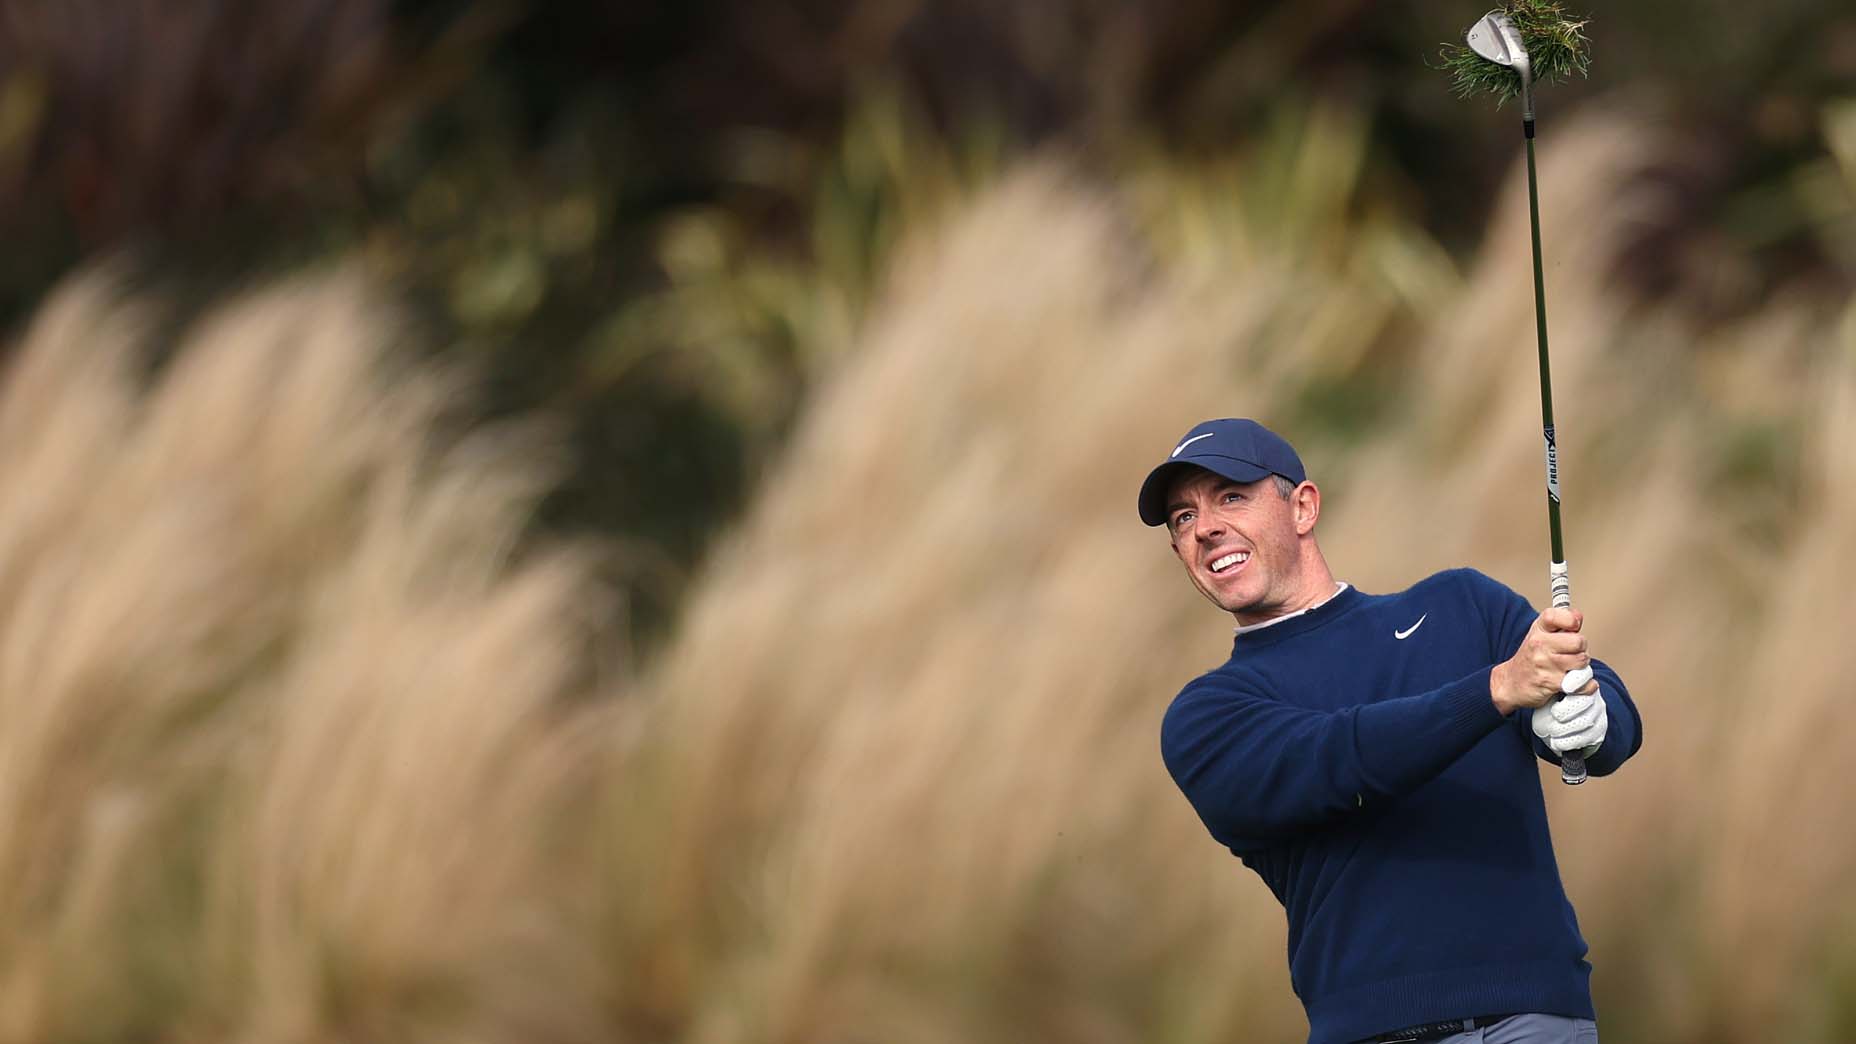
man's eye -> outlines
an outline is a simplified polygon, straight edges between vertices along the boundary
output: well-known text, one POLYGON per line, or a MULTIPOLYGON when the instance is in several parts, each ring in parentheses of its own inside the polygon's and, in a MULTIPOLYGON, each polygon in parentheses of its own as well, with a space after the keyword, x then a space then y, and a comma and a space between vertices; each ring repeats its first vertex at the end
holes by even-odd
POLYGON ((1174 517, 1173 528, 1177 529, 1189 523, 1194 516, 1192 512, 1187 511, 1180 513, 1174 517))
POLYGON ((1243 499, 1243 493, 1236 491, 1228 491, 1223 496, 1223 500, 1228 503, 1243 499))

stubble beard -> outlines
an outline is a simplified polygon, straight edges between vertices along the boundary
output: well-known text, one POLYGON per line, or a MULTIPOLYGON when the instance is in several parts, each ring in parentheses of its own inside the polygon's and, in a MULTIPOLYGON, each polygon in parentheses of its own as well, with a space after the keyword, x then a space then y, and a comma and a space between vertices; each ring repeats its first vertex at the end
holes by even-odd
MULTIPOLYGON (((1247 597, 1237 591, 1221 592, 1196 574, 1192 577, 1203 595, 1220 609, 1233 615, 1240 625, 1263 622, 1287 613, 1299 587, 1297 580, 1300 575, 1297 560, 1289 558, 1264 578, 1262 589, 1247 597)), ((1250 568, 1261 568, 1264 564, 1262 547, 1253 547, 1250 568)))
POLYGON ((1195 585, 1204 597, 1221 610, 1236 615, 1247 612, 1267 602, 1269 597, 1268 585, 1252 597, 1247 597, 1235 590, 1220 590, 1214 583, 1216 576, 1207 576, 1194 570, 1192 577, 1195 585))

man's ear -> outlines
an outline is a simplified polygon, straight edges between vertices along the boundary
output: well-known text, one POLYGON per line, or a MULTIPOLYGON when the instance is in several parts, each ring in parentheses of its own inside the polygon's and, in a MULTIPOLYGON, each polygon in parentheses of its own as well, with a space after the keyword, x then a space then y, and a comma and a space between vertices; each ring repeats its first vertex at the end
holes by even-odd
POLYGON ((1315 484, 1309 481, 1303 481, 1292 491, 1291 498, 1295 525, 1298 536, 1308 535, 1314 528, 1319 516, 1320 508, 1320 493, 1315 484))

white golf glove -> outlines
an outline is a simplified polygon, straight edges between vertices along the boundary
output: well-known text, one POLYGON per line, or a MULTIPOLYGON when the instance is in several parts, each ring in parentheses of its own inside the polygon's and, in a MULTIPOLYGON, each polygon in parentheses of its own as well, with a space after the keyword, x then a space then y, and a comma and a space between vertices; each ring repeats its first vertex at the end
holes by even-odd
POLYGON ((1578 750, 1588 757, 1596 752, 1605 737, 1607 729, 1606 705, 1602 695, 1596 692, 1588 695, 1569 695, 1533 710, 1531 723, 1534 734, 1558 755, 1578 750))

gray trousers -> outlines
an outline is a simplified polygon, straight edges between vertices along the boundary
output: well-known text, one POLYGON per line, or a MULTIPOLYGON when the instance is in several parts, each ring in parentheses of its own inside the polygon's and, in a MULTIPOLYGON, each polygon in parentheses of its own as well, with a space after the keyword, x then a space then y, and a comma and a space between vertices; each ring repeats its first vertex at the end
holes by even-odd
POLYGON ((1544 1014, 1519 1014, 1442 1039, 1438 1044, 1598 1044, 1598 1034, 1594 1021, 1544 1014))

